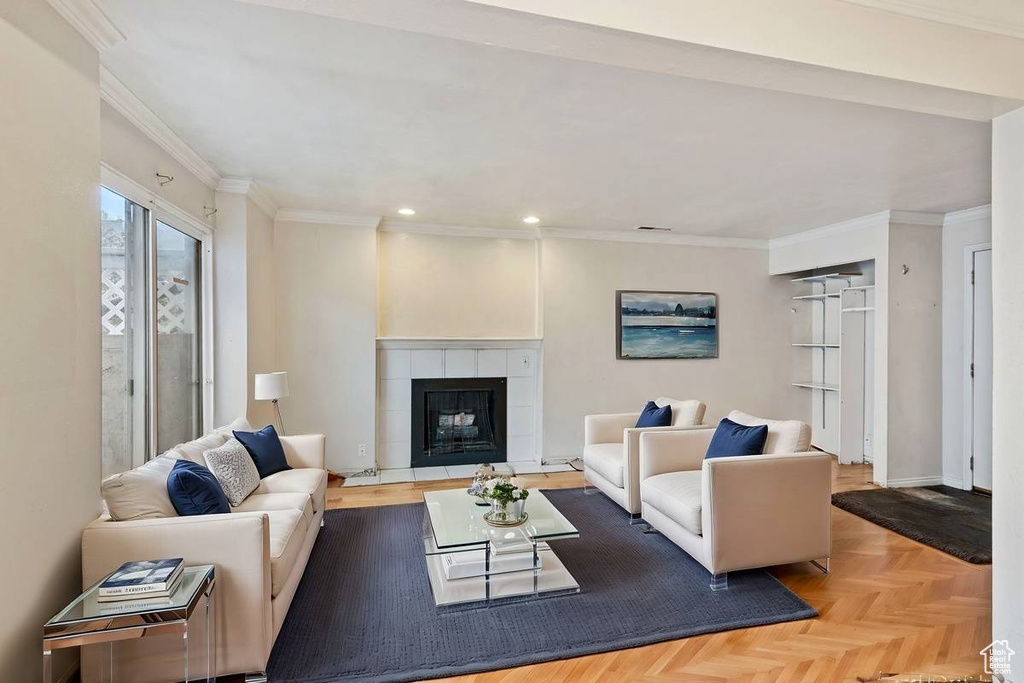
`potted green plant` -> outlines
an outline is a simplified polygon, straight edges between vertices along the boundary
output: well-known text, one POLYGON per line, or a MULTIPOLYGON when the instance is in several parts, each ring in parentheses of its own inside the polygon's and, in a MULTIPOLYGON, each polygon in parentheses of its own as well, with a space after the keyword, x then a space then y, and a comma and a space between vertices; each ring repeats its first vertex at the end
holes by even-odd
POLYGON ((484 485, 485 497, 491 501, 492 510, 485 515, 485 519, 492 524, 509 525, 521 523, 526 520, 525 503, 530 491, 519 486, 517 480, 500 477, 486 481, 484 485))

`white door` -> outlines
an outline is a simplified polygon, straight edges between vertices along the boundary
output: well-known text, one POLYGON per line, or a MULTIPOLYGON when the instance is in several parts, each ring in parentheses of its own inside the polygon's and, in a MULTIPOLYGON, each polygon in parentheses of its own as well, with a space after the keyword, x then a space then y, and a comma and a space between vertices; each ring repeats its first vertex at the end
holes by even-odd
POLYGON ((973 465, 973 487, 992 491, 992 378, 993 374, 992 355, 992 249, 974 252, 973 323, 972 373, 973 465))

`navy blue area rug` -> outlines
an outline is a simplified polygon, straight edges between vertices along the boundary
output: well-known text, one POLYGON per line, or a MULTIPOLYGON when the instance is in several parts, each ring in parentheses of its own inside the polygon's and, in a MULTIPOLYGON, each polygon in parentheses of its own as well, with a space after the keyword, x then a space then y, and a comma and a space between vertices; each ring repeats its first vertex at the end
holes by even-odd
POLYGON ((271 683, 322 683, 332 681, 409 681, 478 672, 627 648, 700 634, 815 617, 818 613, 764 570, 730 573, 728 591, 710 591, 710 576, 703 567, 659 533, 646 534, 628 523, 628 514, 603 495, 584 495, 581 489, 544 491, 551 501, 580 530, 580 538, 553 542, 553 548, 581 586, 581 593, 470 609, 438 610, 433 603, 421 542, 424 507, 420 504, 327 511, 326 521, 271 656, 268 673, 271 683))

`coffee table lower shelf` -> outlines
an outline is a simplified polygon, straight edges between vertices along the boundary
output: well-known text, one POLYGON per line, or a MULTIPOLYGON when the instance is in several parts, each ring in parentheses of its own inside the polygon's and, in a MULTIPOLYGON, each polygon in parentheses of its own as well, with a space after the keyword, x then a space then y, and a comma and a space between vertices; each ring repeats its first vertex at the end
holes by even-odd
POLYGON ((579 593, 580 586, 552 549, 547 549, 538 551, 541 567, 484 576, 450 579, 446 577, 443 566, 445 554, 441 553, 425 555, 427 571, 436 607, 443 607, 473 603, 493 603, 511 599, 527 599, 579 593))

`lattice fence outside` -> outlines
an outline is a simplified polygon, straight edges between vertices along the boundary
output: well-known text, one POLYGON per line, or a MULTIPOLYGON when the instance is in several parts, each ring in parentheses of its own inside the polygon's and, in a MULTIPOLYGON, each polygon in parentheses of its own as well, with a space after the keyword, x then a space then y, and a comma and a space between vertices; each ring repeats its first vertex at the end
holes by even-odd
MULTIPOLYGON (((185 279, 187 274, 182 271, 172 271, 159 274, 157 284, 157 325, 159 334, 191 333, 188 317, 189 302, 187 285, 180 284, 175 279, 185 279)), ((101 271, 101 322, 104 335, 124 335, 127 317, 125 288, 126 277, 124 268, 106 268, 101 271)))

